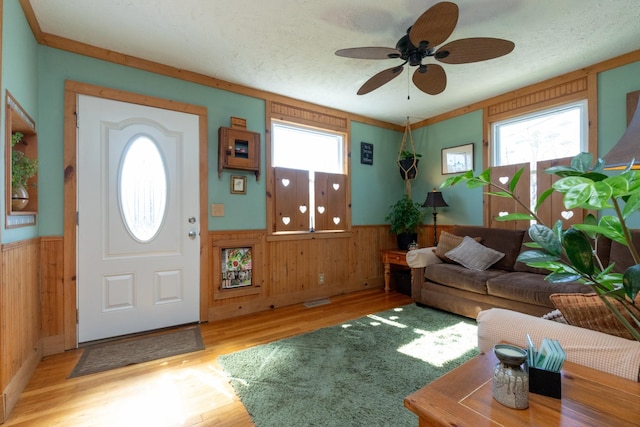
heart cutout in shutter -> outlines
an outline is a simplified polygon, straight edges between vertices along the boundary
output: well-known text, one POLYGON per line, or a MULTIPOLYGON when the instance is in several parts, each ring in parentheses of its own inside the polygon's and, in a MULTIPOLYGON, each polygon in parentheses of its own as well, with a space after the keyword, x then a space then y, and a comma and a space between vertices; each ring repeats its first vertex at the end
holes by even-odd
POLYGON ((338 225, 340 222, 340 218, 338 217, 334 217, 333 220, 334 224, 338 225))
POLYGON ((300 207, 299 205, 299 211, 304 214, 306 212, 307 208, 305 205, 301 205, 300 207))
POLYGON ((509 214, 510 213, 506 211, 502 211, 498 213, 498 216, 501 217, 505 216, 509 214))
POLYGON ((288 225, 290 222, 290 217, 284 217, 283 216, 282 221, 285 225, 288 225))
POLYGON ((499 182, 502 184, 506 184, 509 180, 509 177, 507 176, 503 176, 499 178, 499 182))
POLYGON ((561 215, 565 220, 567 220, 571 219, 574 215, 573 211, 563 211, 562 210, 561 215))
POLYGON ((290 185, 290 180, 285 178, 281 180, 281 182, 284 187, 288 187, 289 183, 290 185))
POLYGON ((324 213, 325 209, 324 206, 318 206, 318 208, 317 209, 320 214, 324 213))
POLYGON ((340 184, 336 183, 334 183, 333 186, 334 190, 337 190, 335 191, 339 190, 340 186, 340 184))

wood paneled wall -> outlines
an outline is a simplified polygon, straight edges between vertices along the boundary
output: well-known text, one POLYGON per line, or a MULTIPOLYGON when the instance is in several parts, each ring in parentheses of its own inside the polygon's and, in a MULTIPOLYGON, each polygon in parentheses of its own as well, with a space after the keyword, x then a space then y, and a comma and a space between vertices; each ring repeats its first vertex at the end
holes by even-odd
POLYGON ((2 266, 0 294, 0 383, 2 390, 2 399, 0 403, 0 421, 4 421, 15 404, 22 390, 29 380, 42 354, 41 337, 41 313, 39 275, 40 247, 38 238, 2 245, 2 266))

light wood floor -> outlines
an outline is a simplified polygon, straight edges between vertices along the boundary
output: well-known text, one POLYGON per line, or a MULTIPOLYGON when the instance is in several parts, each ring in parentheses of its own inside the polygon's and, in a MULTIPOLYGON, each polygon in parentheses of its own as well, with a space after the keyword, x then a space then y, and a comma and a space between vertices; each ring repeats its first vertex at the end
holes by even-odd
POLYGON ((301 304, 229 320, 200 325, 206 349, 202 351, 71 379, 67 377, 82 354, 81 349, 47 357, 43 359, 4 426, 247 426, 253 425, 248 414, 217 364, 216 359, 220 355, 332 325, 368 314, 411 303, 410 297, 393 291, 387 294, 379 288, 333 297, 330 304, 309 308, 301 304))

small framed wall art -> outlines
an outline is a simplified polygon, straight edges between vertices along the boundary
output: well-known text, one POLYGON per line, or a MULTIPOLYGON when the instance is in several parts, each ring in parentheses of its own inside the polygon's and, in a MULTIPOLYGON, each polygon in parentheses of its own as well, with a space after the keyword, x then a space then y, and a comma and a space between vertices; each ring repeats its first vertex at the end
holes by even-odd
POLYGON ((456 146, 442 149, 442 174, 454 174, 473 170, 474 159, 473 152, 474 143, 470 143, 464 145, 456 146))
POLYGON ((364 142, 361 142, 361 164, 372 165, 373 165, 373 157, 374 149, 373 144, 364 142))
POLYGON ((246 194, 246 176, 231 176, 231 183, 230 190, 231 194, 246 194))

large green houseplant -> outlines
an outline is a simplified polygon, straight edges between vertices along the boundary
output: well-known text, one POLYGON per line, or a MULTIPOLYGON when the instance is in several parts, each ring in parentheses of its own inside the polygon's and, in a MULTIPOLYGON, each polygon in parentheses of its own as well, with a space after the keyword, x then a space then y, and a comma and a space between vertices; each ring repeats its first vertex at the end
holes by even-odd
POLYGON ((552 283, 563 283, 577 280, 591 286, 606 306, 636 340, 640 342, 640 309, 635 298, 640 291, 640 256, 632 241, 631 233, 627 225, 627 219, 640 209, 640 171, 631 169, 631 165, 618 175, 609 176, 604 173, 604 164, 600 158, 593 164, 593 156, 588 153, 582 153, 572 159, 570 166, 555 166, 544 171, 559 177, 552 187, 542 192, 533 209, 516 197, 515 190, 524 168, 517 171, 507 188, 491 182, 491 168, 474 177, 472 171, 447 179, 440 187, 446 187, 465 182, 469 188, 489 186, 488 195, 513 199, 529 213, 513 213, 495 219, 503 221, 512 220, 535 220, 536 224, 529 227, 529 234, 533 242, 529 246, 533 249, 521 253, 517 260, 530 266, 547 269, 551 273, 545 278, 552 283), (564 194, 564 204, 567 209, 582 208, 594 211, 613 210, 613 215, 602 212, 598 218, 588 214, 582 224, 575 224, 565 229, 561 220, 550 226, 544 225, 536 214, 538 207, 555 191, 564 194), (598 240, 602 235, 628 247, 635 263, 622 274, 613 272, 613 265, 603 265, 596 251, 598 240))
POLYGON ((391 224, 390 231, 397 235, 398 243, 398 248, 407 250, 409 244, 417 240, 417 235, 424 220, 424 213, 420 208, 420 204, 412 201, 408 194, 404 194, 403 197, 394 204, 390 206, 390 211, 384 219, 391 224))

